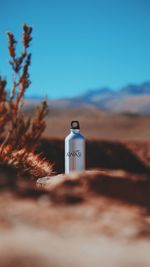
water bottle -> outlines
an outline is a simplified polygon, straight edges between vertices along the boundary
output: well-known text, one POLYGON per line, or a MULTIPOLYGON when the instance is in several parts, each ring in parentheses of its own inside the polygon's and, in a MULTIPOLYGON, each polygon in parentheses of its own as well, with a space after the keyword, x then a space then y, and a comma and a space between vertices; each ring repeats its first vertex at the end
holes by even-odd
POLYGON ((85 170, 85 139, 80 133, 80 128, 79 121, 73 121, 72 120, 70 129, 70 133, 65 139, 65 173, 68 174, 73 171, 81 171, 85 170))

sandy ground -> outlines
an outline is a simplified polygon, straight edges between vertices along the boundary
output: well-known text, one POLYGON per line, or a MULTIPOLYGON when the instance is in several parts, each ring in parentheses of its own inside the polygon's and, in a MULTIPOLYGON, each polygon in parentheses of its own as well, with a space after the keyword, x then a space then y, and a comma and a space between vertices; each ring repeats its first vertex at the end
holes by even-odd
POLYGON ((141 201, 143 198, 143 184, 148 177, 147 175, 135 175, 122 171, 102 171, 93 171, 67 176, 60 175, 49 179, 39 180, 40 188, 45 186, 45 192, 37 197, 22 197, 8 191, 1 192, 0 199, 0 266, 6 267, 11 266, 20 267, 29 266, 36 267, 40 266, 45 267, 50 266, 63 267, 97 267, 101 266, 106 267, 129 267, 133 266, 140 267, 150 267, 150 258, 149 254, 150 246, 150 224, 149 203, 146 196, 145 202, 141 201), (116 194, 123 188, 113 184, 105 182, 106 174, 110 179, 118 181, 128 178, 133 182, 133 189, 129 191, 130 184, 124 186, 126 193, 124 199, 120 198, 121 194, 116 194), (100 188, 97 178, 105 183, 105 188, 100 188), (137 198, 137 205, 133 202, 137 198), (133 193, 133 198, 130 197, 133 193))
POLYGON ((125 205, 123 205, 103 199, 98 199, 99 203, 98 207, 95 206, 93 201, 82 206, 68 207, 57 207, 49 204, 46 199, 39 199, 38 202, 27 200, 16 201, 10 195, 10 203, 5 203, 7 212, 3 218, 3 225, 1 225, 0 254, 1 266, 63 266, 69 267, 82 266, 96 267, 101 266, 123 266, 127 267, 134 266, 145 267, 150 266, 150 259, 149 254, 150 244, 148 236, 142 234, 143 229, 150 226, 150 218, 144 216, 144 210, 133 207, 130 208, 125 205))
POLYGON ((81 128, 81 132, 82 132, 86 139, 95 140, 99 140, 101 139, 117 141, 120 140, 128 141, 132 140, 143 141, 150 141, 150 116, 139 115, 126 113, 127 114, 121 114, 101 111, 101 110, 90 108, 84 108, 72 109, 68 110, 58 109, 50 109, 49 114, 46 120, 47 127, 45 131, 44 136, 48 138, 59 138, 64 139, 68 135, 70 126, 70 122, 73 120, 79 120, 81 128))
MULTIPOLYGON (((46 123, 47 127, 44 133, 44 137, 53 139, 56 138, 64 139, 68 135, 70 127, 70 122, 73 120, 79 120, 81 128, 81 132, 82 132, 86 139, 95 140, 103 140, 101 139, 117 141, 120 140, 129 141, 133 140, 140 141, 150 141, 150 115, 146 115, 132 114, 127 112, 125 113, 116 113, 103 111, 95 108, 89 107, 85 107, 66 109, 62 109, 57 106, 55 108, 49 107, 49 113, 46 119, 46 123)), ((25 110, 29 116, 33 116, 34 112, 33 108, 25 110)))
POLYGON ((56 234, 52 232, 41 229, 36 229, 30 226, 26 226, 22 225, 6 234, 1 234, 1 243, 0 247, 1 251, 1 266, 43 266, 48 267, 46 266, 77 267, 81 266, 92 267, 105 266, 112 267, 118 267, 122 266, 127 267, 135 266, 142 267, 150 267, 150 259, 149 255, 150 243, 147 241, 139 241, 127 243, 101 236, 94 235, 91 237, 88 235, 85 236, 76 234, 75 236, 66 234, 56 234))

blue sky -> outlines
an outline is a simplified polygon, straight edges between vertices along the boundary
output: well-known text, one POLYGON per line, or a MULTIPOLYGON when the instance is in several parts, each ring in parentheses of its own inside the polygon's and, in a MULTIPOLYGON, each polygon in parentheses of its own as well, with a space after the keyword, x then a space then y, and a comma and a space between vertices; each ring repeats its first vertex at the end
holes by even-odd
POLYGON ((6 32, 11 31, 15 34, 17 39, 21 39, 21 27, 24 22, 33 26, 33 40, 31 50, 33 55, 32 60, 32 65, 30 69, 32 84, 28 92, 32 95, 47 95, 51 98, 68 97, 80 94, 89 89, 99 88, 105 86, 116 89, 130 83, 140 83, 144 81, 150 80, 150 0, 54 0, 44 1, 32 0, 28 1, 10 0, 0 1, 1 8, 0 25, 0 74, 5 75, 10 83, 11 77, 8 62, 8 53, 6 45, 7 41, 6 32))

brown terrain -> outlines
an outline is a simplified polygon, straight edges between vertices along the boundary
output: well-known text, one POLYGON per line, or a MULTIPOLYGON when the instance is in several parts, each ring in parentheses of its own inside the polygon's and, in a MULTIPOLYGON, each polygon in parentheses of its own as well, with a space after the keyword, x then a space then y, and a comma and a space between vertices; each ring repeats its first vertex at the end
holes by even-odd
POLYGON ((75 119, 80 121, 82 132, 86 137, 87 139, 94 140, 111 140, 115 141, 122 140, 127 140, 150 141, 150 116, 146 115, 140 115, 128 113, 120 114, 101 111, 95 108, 91 107, 85 107, 78 109, 70 109, 69 111, 64 109, 50 109, 49 115, 47 119, 47 128, 44 136, 48 138, 57 138, 64 139, 68 133, 70 125, 70 121, 75 119))
POLYGON ((51 110, 47 120, 48 126, 44 136, 40 142, 37 152, 42 152, 47 159, 54 163, 54 172, 52 177, 41 178, 37 182, 33 180, 18 180, 17 187, 12 186, 10 179, 15 179, 16 174, 14 170, 7 170, 1 167, 0 222, 0 266, 5 267, 13 266, 18 267, 38 266, 62 267, 150 267, 150 248, 150 117, 126 114, 115 114, 103 112, 92 108, 85 108, 78 110, 71 110, 68 114, 67 110, 51 110), (87 140, 86 150, 87 160, 87 170, 82 173, 73 173, 69 175, 63 175, 64 169, 64 137, 68 134, 69 122, 74 119, 80 120, 81 128, 87 140))

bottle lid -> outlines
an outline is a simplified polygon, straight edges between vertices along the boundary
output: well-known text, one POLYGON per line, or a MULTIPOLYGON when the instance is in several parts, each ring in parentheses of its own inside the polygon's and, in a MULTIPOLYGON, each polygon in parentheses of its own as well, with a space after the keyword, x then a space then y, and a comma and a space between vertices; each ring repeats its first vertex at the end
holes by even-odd
POLYGON ((79 121, 71 121, 71 129, 80 129, 80 126, 79 121))

